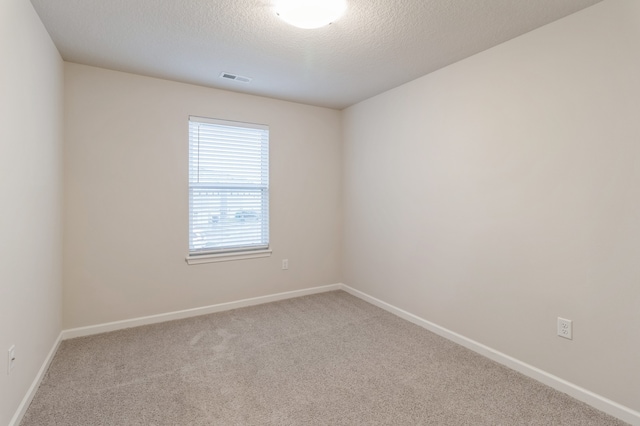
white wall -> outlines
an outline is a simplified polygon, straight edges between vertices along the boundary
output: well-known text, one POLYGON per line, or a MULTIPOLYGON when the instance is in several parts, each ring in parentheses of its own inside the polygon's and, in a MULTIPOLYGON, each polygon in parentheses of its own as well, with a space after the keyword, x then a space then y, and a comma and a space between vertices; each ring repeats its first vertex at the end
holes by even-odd
POLYGON ((61 245, 62 177, 61 173, 62 129, 63 62, 30 3, 24 0, 3 0, 0 4, 0 158, 0 424, 7 425, 14 414, 61 330, 61 245), (16 363, 11 375, 7 375, 7 351, 12 344, 16 346, 16 363))
POLYGON ((352 107, 344 111, 344 282, 348 285, 631 408, 640 411, 640 117, 640 2, 633 0, 609 0, 352 107), (574 320, 573 342, 555 336, 557 315, 574 320))
POLYGON ((70 328, 186 309, 339 282, 341 252, 341 120, 339 111, 195 86, 74 64, 65 63, 65 162, 64 327, 70 328), (188 115, 266 124, 270 126, 270 165, 271 257, 265 258, 190 266, 186 264, 188 217, 188 115), (281 261, 289 258, 289 271, 281 271, 281 261))

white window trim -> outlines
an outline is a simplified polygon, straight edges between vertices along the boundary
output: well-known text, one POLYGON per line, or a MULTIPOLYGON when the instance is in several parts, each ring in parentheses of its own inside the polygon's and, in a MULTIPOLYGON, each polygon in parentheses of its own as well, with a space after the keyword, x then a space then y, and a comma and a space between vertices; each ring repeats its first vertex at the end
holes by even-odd
POLYGON ((270 257, 272 253, 272 249, 264 249, 260 250, 256 250, 232 252, 228 252, 213 254, 203 254, 187 255, 185 259, 189 265, 195 265, 199 264, 223 262, 259 258, 270 257))

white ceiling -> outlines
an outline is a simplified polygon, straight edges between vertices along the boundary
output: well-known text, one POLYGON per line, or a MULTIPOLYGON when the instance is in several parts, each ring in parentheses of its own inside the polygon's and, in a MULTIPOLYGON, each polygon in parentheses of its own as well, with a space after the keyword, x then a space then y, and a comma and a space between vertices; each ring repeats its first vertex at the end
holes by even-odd
POLYGON ((329 26, 314 30, 302 30, 288 25, 276 17, 270 0, 31 0, 64 60, 116 70, 334 108, 341 109, 496 45, 594 4, 602 0, 348 0, 348 10, 344 16, 329 26), (251 83, 228 81, 219 77, 223 71, 253 78, 251 83))

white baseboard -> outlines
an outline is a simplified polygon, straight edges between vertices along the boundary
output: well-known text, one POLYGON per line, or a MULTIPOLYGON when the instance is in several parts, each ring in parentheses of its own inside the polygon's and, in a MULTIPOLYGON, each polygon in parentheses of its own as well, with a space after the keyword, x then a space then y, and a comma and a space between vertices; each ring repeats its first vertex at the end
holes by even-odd
POLYGON ((428 321, 344 284, 329 285, 281 293, 191 309, 91 326, 65 330, 60 333, 27 393, 21 403, 9 426, 17 426, 26 412, 62 340, 168 321, 235 309, 336 290, 343 290, 363 300, 476 352, 568 395, 574 398, 633 425, 640 426, 640 413, 576 385, 473 340, 428 321))
POLYGON ((588 390, 567 381, 480 343, 410 313, 341 283, 340 288, 354 296, 372 304, 443 337, 523 374, 568 395, 597 409, 633 425, 640 426, 640 413, 588 390))
POLYGON ((225 303, 167 313, 148 316, 112 322, 96 325, 64 330, 62 333, 62 340, 92 335, 134 327, 187 318, 251 306, 309 295, 331 291, 339 290, 344 287, 340 284, 334 284, 323 286, 286 292, 225 303))
POLYGON ((32 401, 39 387, 50 364, 53 359, 62 340, 62 331, 58 336, 37 374, 35 378, 17 409, 17 410, 13 417, 9 423, 9 426, 18 426, 32 401))

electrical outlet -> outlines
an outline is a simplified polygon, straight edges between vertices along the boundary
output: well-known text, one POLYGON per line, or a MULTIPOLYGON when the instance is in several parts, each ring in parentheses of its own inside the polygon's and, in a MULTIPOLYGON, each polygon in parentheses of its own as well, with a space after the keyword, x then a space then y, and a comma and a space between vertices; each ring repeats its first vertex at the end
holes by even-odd
POLYGON ((283 270, 287 270, 288 268, 288 259, 283 259, 282 262, 282 268, 283 270))
POLYGON ((7 374, 9 375, 14 367, 15 359, 15 345, 13 345, 9 348, 8 352, 7 367, 7 374))
POLYGON ((557 321, 557 335, 564 338, 572 340, 572 320, 565 319, 558 316, 557 321))

